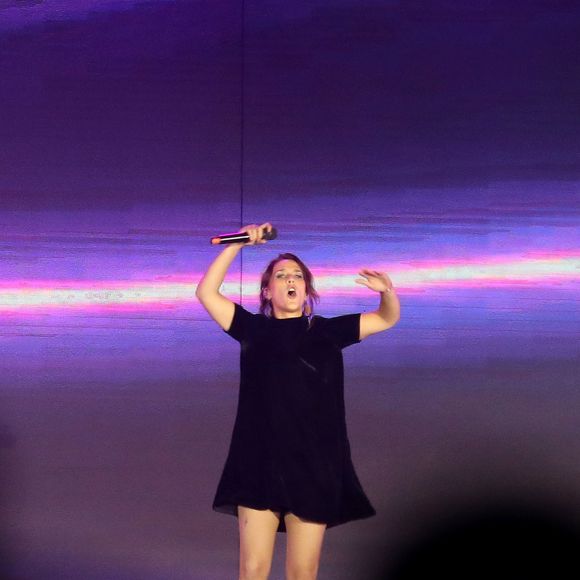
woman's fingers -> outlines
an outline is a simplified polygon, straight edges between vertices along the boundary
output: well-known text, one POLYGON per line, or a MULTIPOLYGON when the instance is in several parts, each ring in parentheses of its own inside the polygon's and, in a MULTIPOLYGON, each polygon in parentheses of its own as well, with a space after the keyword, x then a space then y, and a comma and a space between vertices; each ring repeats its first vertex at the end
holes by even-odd
POLYGON ((369 289, 381 292, 387 290, 389 293, 392 288, 393 284, 386 272, 381 272, 376 270, 372 270, 367 268, 364 268, 359 271, 359 275, 363 277, 355 280, 356 283, 365 285, 369 289))
POLYGON ((244 232, 248 234, 250 238, 250 240, 249 241, 245 243, 245 245, 249 245, 253 243, 254 232, 257 225, 255 224, 250 224, 245 226, 240 229, 240 232, 244 232))
POLYGON ((259 234, 259 230, 257 225, 253 225, 246 230, 250 238, 248 242, 247 241, 247 245, 254 245, 256 242, 258 238, 259 234))
POLYGON ((264 231, 271 231, 272 227, 271 223, 267 222, 260 225, 255 224, 251 224, 244 227, 240 231, 244 232, 248 234, 250 238, 248 242, 244 245, 253 245, 266 243, 264 236, 264 231))
POLYGON ((380 277, 386 275, 384 274, 386 273, 375 270, 368 269, 364 268, 359 273, 359 275, 367 277, 372 276, 378 276, 380 277))
POLYGON ((260 232, 259 233, 259 238, 260 242, 258 243, 266 243, 267 239, 264 239, 264 235, 266 231, 269 232, 272 230, 272 224, 268 222, 266 222, 259 227, 260 232))
POLYGON ((258 243, 262 244, 266 243, 267 239, 264 239, 264 235, 266 231, 271 231, 272 225, 268 222, 267 222, 258 227, 258 243))

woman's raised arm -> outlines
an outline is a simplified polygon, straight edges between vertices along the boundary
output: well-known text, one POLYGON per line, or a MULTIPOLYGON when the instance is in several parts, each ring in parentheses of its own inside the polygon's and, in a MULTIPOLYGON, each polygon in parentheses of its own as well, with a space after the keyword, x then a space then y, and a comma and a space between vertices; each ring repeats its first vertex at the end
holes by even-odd
POLYGON ((235 307, 233 302, 224 296, 219 291, 229 267, 243 246, 266 243, 262 237, 264 230, 270 231, 272 227, 268 222, 259 226, 253 224, 245 227, 240 230, 249 234, 251 240, 244 244, 240 243, 230 244, 216 257, 196 287, 196 296, 209 314, 224 330, 229 330, 233 319, 235 307))
POLYGON ((366 286, 372 290, 380 293, 380 303, 379 307, 376 311, 367 313, 362 313, 360 320, 360 341, 371 335, 385 330, 395 325, 400 318, 400 303, 394 289, 393 284, 390 278, 386 273, 364 268, 359 273, 360 277, 355 282, 366 286))

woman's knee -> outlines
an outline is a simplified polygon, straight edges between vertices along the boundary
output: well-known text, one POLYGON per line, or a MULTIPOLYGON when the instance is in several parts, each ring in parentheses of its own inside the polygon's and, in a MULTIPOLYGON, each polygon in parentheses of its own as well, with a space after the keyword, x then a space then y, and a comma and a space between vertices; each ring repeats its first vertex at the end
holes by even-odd
POLYGON ((240 562, 240 580, 267 580, 270 573, 271 564, 271 560, 264 558, 245 557, 240 562))
POLYGON ((310 562, 288 562, 286 568, 286 580, 316 580, 319 566, 319 561, 312 561, 310 562))

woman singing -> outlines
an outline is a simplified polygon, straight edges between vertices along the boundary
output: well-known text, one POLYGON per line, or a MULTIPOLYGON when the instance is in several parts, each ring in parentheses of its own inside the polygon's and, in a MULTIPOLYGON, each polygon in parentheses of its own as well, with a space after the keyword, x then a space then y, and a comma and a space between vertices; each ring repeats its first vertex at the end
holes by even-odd
POLYGON ((242 227, 250 236, 248 243, 228 245, 216 258, 198 285, 196 295, 209 314, 227 333, 241 344, 241 374, 237 414, 228 455, 213 503, 213 510, 238 516, 240 539, 240 580, 268 579, 277 532, 287 532, 286 580, 316 579, 325 529, 348 522, 376 514, 363 490, 352 465, 345 421, 342 349, 393 326, 399 320, 400 306, 390 279, 385 273, 363 269, 357 282, 380 294, 380 303, 377 311, 329 318, 313 315, 313 308, 318 299, 311 272, 301 260, 292 254, 282 254, 270 262, 261 278, 260 314, 253 314, 219 293, 227 271, 243 245, 264 244, 263 233, 272 229, 271 223, 242 227))

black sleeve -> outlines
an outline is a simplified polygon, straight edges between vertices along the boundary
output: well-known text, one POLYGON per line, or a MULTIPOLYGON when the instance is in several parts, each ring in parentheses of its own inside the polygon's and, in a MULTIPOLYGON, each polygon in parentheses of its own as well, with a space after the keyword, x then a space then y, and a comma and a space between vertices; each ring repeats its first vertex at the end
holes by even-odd
POLYGON ((251 331, 253 325, 253 321, 256 315, 253 314, 246 310, 240 305, 238 303, 234 303, 235 308, 234 315, 230 328, 227 330, 223 330, 230 336, 240 342, 247 338, 251 331))
POLYGON ((356 314, 351 314, 325 319, 325 331, 337 346, 342 349, 360 342, 360 313, 356 314))

